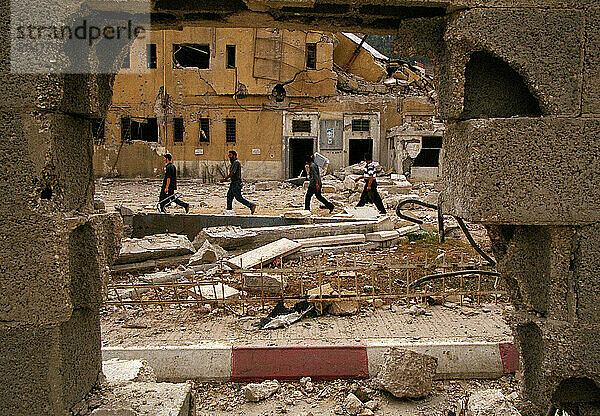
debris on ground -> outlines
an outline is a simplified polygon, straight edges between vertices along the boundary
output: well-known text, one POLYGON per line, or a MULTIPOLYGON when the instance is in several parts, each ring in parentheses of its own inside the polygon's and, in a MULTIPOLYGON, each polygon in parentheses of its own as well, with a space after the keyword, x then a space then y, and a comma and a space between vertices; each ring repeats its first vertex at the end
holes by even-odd
POLYGON ((269 295, 270 296, 281 295, 283 290, 288 286, 287 278, 283 275, 277 275, 260 272, 247 272, 242 273, 243 285, 243 289, 249 293, 269 295))
POLYGON ((427 396, 431 393, 433 382, 437 367, 437 358, 424 354, 414 352, 406 349, 393 347, 384 356, 384 362, 374 381, 375 385, 380 389, 387 391, 399 398, 419 398, 427 396))
POLYGON ((286 238, 282 238, 278 240, 255 249, 251 250, 227 260, 226 263, 230 266, 240 269, 251 268, 269 263, 276 258, 280 258, 298 251, 302 248, 302 245, 286 238))
POLYGON ((467 404, 467 416, 521 416, 521 414, 516 408, 512 400, 507 397, 498 389, 488 389, 478 391, 470 395, 467 404))
POLYGON ((207 240, 227 250, 235 250, 251 243, 257 235, 253 232, 236 226, 220 226, 216 227, 208 227, 203 229, 195 238, 193 243, 197 250, 201 247, 205 240, 207 240))
POLYGON ((222 248, 216 244, 212 244, 207 240, 205 240, 202 245, 190 258, 188 262, 188 266, 193 266, 202 264, 206 264, 215 263, 227 256, 227 252, 222 248))
POLYGON ((151 259, 171 257, 193 254, 195 251, 193 245, 185 235, 171 234, 157 234, 140 238, 123 238, 121 242, 121 248, 115 264, 120 264, 140 262, 151 259))
POLYGON ((102 362, 102 371, 108 383, 113 384, 121 384, 131 382, 156 382, 157 380, 153 369, 147 362, 140 360, 123 360, 115 358, 108 360, 102 362))
POLYGON ((271 396, 278 391, 280 387, 280 383, 276 380, 268 380, 261 383, 252 383, 245 386, 242 390, 245 398, 249 401, 253 402, 257 402, 265 399, 271 396))
POLYGON ((355 416, 361 413, 363 409, 364 405, 353 393, 349 393, 346 398, 343 404, 343 407, 347 414, 355 416))
POLYGON ((280 300, 266 318, 262 318, 254 325, 261 329, 275 329, 289 326, 294 323, 299 321, 303 318, 309 316, 317 316, 318 314, 314 306, 305 301, 301 301, 297 303, 291 308, 286 308, 282 300, 280 300))

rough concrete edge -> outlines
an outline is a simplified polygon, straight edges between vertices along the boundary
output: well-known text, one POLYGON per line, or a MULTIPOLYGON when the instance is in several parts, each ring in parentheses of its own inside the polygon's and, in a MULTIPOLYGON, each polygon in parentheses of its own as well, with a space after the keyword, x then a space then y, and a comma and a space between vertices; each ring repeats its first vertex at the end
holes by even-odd
POLYGON ((214 342, 196 345, 182 346, 156 346, 134 347, 102 347, 102 360, 117 358, 127 360, 138 359, 145 360, 153 368, 157 378, 160 381, 179 382, 192 379, 216 381, 225 381, 230 380, 232 372, 232 345, 214 342))
POLYGON ((500 344, 513 344, 509 342, 408 342, 400 342, 396 340, 377 340, 367 342, 367 350, 370 376, 374 377, 383 363, 384 355, 390 347, 396 347, 405 348, 415 352, 431 355, 438 359, 438 367, 435 379, 480 379, 499 378, 509 372, 503 363, 501 355, 500 344))

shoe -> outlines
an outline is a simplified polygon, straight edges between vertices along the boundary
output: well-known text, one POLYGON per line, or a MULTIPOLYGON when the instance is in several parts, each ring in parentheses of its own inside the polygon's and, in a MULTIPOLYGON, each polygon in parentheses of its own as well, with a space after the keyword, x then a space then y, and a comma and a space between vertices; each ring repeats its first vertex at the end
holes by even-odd
POLYGON ((329 213, 331 214, 333 211, 335 206, 334 205, 330 205, 332 206, 329 208, 329 213))
POLYGON ((189 214, 189 209, 190 205, 188 204, 186 204, 184 208, 187 215, 188 212, 189 214))
POLYGON ((255 204, 251 206, 250 209, 252 216, 255 212, 256 208, 257 205, 255 204))

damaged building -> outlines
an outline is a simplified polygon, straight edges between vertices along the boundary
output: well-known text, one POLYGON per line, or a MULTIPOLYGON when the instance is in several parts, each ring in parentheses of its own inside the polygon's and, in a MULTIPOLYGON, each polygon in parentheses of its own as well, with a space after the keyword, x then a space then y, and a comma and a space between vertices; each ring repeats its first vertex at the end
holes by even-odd
POLYGON ((398 169, 396 147, 401 143, 388 133, 415 119, 432 122, 434 110, 434 91, 427 76, 417 68, 391 60, 369 45, 366 38, 350 33, 334 33, 279 29, 185 27, 181 30, 155 30, 148 38, 135 40, 121 70, 115 78, 112 104, 104 120, 94 120, 92 127, 95 139, 94 168, 96 176, 155 177, 163 172, 162 153, 171 152, 181 175, 211 181, 220 178, 226 169, 226 153, 234 148, 243 162, 246 177, 284 179, 300 176, 307 154, 319 152, 329 159, 331 171, 362 161, 365 152, 370 152, 383 164, 398 169))

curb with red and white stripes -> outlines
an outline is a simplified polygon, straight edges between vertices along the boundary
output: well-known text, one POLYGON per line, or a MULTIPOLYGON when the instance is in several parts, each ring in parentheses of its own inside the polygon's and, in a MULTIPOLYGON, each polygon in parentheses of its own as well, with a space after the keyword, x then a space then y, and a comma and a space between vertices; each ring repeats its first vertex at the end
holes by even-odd
POLYGON ((103 361, 115 358, 126 360, 144 360, 152 367, 159 380, 175 382, 193 379, 208 381, 247 381, 269 379, 290 380, 308 376, 318 380, 337 379, 363 379, 375 376, 383 363, 384 355, 390 347, 398 347, 433 356, 438 359, 436 379, 483 379, 498 378, 506 374, 513 373, 518 369, 519 359, 516 347, 510 342, 400 342, 396 340, 377 340, 359 345, 279 346, 253 346, 218 343, 208 343, 190 346, 122 347, 105 347, 102 351, 103 361))

